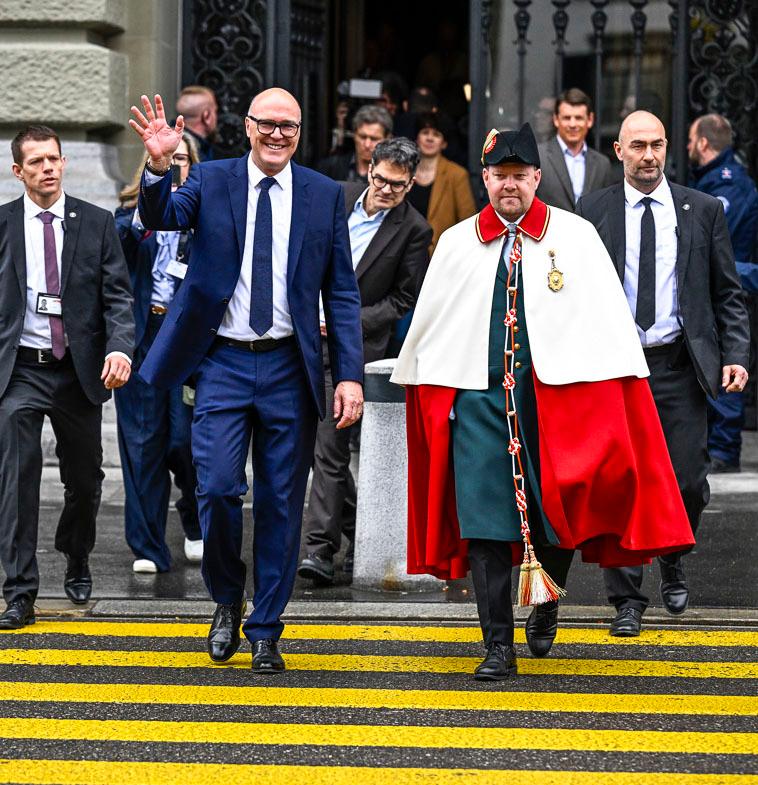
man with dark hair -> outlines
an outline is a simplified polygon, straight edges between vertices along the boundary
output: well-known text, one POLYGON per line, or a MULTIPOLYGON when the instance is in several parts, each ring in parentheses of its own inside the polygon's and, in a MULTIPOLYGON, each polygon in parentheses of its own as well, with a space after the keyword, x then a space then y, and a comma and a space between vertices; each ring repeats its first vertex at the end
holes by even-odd
MULTIPOLYGON (((576 212, 596 226, 622 284, 650 370, 650 383, 682 499, 694 534, 709 500, 706 397, 716 398, 720 389, 732 394, 743 391, 747 378, 749 332, 744 300, 737 275, 722 206, 717 199, 668 181, 664 174, 667 145, 665 128, 659 118, 646 111, 634 111, 623 120, 614 148, 624 170, 624 181, 581 199, 576 212)), ((611 636, 638 637, 649 599, 642 590, 643 568, 639 566, 603 570, 609 600, 618 612, 610 627, 611 636)), ((681 560, 688 548, 659 556, 661 597, 667 612, 678 616, 688 607, 689 591, 681 560)))
MULTIPOLYGON (((717 114, 707 114, 695 120, 689 128, 688 149, 692 171, 691 185, 698 190, 716 197, 723 205, 735 258, 738 263, 758 263, 758 259, 753 256, 758 226, 758 189, 745 168, 736 158, 732 143, 732 128, 727 118, 717 114)), ((741 468, 742 429, 745 421, 745 392, 727 394, 723 390, 715 401, 708 400, 708 420, 709 430, 708 447, 711 459, 711 472, 739 472, 741 468)), ((753 305, 754 313, 752 327, 754 335, 758 329, 755 317, 758 312, 753 305)), ((756 301, 752 294, 749 299, 756 301)))
POLYGON ((337 181, 361 183, 365 186, 368 182, 368 172, 373 152, 378 143, 392 136, 393 120, 386 109, 378 105, 367 104, 358 109, 352 121, 354 144, 354 152, 336 153, 320 161, 316 167, 318 171, 337 181))
MULTIPOLYGON (((413 307, 428 263, 428 249, 432 236, 431 227, 406 200, 419 162, 419 153, 415 144, 406 138, 398 138, 379 143, 374 150, 369 170, 369 185, 366 189, 357 183, 345 183, 344 188, 352 257, 361 296, 361 318, 364 346, 364 362, 370 362, 384 357, 396 321, 413 307)), ((299 574, 321 585, 331 583, 334 577, 334 557, 340 549, 342 534, 349 540, 349 547, 344 566, 345 572, 352 572, 352 547, 355 532, 356 490, 349 464, 351 429, 335 430, 331 422, 320 422, 317 434, 310 498, 304 524, 307 555, 300 564, 299 574)), ((321 319, 324 368, 327 388, 331 389, 331 367, 326 340, 327 328, 322 310, 321 319)))
POLYGON ((176 113, 184 117, 185 125, 185 132, 190 134, 195 141, 201 162, 211 160, 219 157, 213 143, 216 137, 218 122, 218 106, 215 94, 210 88, 200 85, 188 85, 182 89, 176 103, 176 113))
POLYGON ((63 590, 75 604, 87 603, 93 586, 87 559, 94 545, 96 519, 101 493, 102 472, 101 419, 103 402, 129 379, 134 333, 129 275, 111 213, 64 193, 61 186, 65 163, 57 133, 45 126, 29 126, 12 140, 13 174, 25 186, 24 196, 0 207, 0 335, 0 558, 5 575, 3 593, 8 606, 0 618, 0 629, 16 629, 34 622, 34 602, 40 585, 36 554, 42 457, 40 438, 44 417, 49 417, 54 432, 64 490, 64 504, 56 532, 55 547, 68 558, 63 590))
POLYGON ((610 162, 606 157, 587 145, 587 137, 594 124, 594 114, 589 96, 577 88, 571 88, 560 94, 556 100, 553 116, 553 124, 556 130, 556 136, 539 146, 540 157, 543 165, 542 177, 537 194, 540 199, 550 205, 573 211, 576 203, 582 195, 610 185, 614 180, 610 162))

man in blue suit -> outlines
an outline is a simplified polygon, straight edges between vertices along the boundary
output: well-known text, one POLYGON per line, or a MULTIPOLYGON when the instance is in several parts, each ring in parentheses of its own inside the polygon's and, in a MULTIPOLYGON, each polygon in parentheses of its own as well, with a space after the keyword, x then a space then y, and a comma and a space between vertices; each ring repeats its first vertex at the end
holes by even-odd
POLYGON ((275 87, 254 97, 244 122, 252 151, 241 158, 194 165, 184 186, 171 193, 170 160, 182 136, 183 118, 168 126, 160 96, 155 95, 155 107, 142 95, 143 112, 133 106, 130 124, 142 139, 149 158, 140 188, 139 211, 145 227, 164 230, 194 229, 193 262, 173 305, 139 372, 148 382, 166 388, 191 378, 197 389, 192 435, 200 522, 204 539, 203 576, 217 607, 208 637, 208 652, 215 662, 228 660, 239 648, 246 568, 241 556, 242 497, 247 491, 245 465, 252 435, 254 544, 253 548, 254 608, 242 627, 253 648, 253 672, 278 672, 285 669, 277 644, 284 627, 280 618, 289 599, 296 572, 305 489, 313 452, 317 421, 326 411, 319 317, 319 293, 323 298, 335 388, 333 411, 337 429, 350 426, 362 415, 362 353, 359 294, 352 266, 342 192, 335 182, 291 161, 300 136, 301 110, 293 95, 275 87))

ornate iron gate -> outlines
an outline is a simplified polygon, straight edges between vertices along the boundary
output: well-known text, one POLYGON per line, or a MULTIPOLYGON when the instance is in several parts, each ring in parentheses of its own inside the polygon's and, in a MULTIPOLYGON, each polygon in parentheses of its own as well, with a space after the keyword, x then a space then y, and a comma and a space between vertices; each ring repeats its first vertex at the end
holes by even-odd
MULTIPOLYGON (((671 35, 671 94, 670 160, 674 180, 684 182, 687 174, 686 142, 688 126, 695 117, 707 112, 717 112, 729 118, 736 132, 736 144, 746 159, 755 177, 758 172, 758 0, 668 0, 671 35)), ((535 12, 545 13, 546 0, 519 0, 471 0, 472 103, 470 117, 470 160, 475 170, 480 140, 486 135, 486 105, 491 74, 494 11, 499 8, 513 14, 516 36, 512 43, 518 58, 517 75, 517 117, 519 124, 527 120, 526 91, 527 57, 530 53, 529 31, 535 12)), ((608 55, 606 33, 610 0, 589 0, 592 10, 591 17, 594 69, 594 93, 596 121, 595 145, 600 147, 602 122, 608 111, 603 102, 604 64, 608 55)), ((645 52, 649 0, 627 0, 631 38, 633 95, 638 106, 642 93, 642 65, 645 52)), ((564 83, 564 65, 567 29, 571 18, 571 0, 550 0, 552 14, 555 96, 568 85, 564 83)))

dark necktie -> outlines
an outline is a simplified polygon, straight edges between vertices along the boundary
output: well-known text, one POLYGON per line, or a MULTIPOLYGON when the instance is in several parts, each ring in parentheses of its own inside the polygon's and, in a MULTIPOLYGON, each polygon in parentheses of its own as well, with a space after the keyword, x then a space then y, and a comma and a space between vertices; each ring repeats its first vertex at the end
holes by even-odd
MULTIPOLYGON (((55 217, 51 212, 45 211, 36 216, 43 222, 44 253, 46 288, 48 294, 60 295, 60 286, 54 229, 52 223, 55 217)), ((62 316, 52 315, 48 317, 51 334, 53 356, 57 359, 62 359, 65 354, 65 343, 62 316)))
POLYGON ((655 289, 656 285, 655 256, 656 239, 655 234, 655 226, 650 197, 644 197, 641 201, 644 205, 644 210, 641 222, 641 228, 638 273, 637 301, 636 308, 635 321, 643 331, 648 331, 655 321, 655 289))
POLYGON ((265 177, 259 182, 260 190, 257 204, 253 250, 250 318, 250 326, 257 335, 262 336, 271 329, 273 322, 272 251, 272 214, 269 190, 277 181, 271 177, 265 177))

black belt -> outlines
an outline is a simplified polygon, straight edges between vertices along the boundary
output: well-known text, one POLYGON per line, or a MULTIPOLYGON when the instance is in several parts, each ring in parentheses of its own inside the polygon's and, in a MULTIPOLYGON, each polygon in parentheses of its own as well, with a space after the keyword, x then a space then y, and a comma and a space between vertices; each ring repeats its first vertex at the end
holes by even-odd
POLYGON ((672 342, 660 345, 649 347, 643 347, 643 351, 646 356, 652 356, 656 355, 667 354, 680 347, 683 342, 683 338, 679 337, 672 342))
POLYGON ((52 349, 38 349, 22 346, 18 346, 17 351, 17 359, 28 364, 49 365, 64 362, 70 359, 70 354, 67 348, 64 357, 59 360, 53 356, 52 349))
POLYGON ((252 341, 243 341, 224 336, 219 336, 214 340, 217 345, 229 346, 255 352, 268 352, 289 345, 294 344, 296 341, 294 334, 278 339, 269 338, 259 339, 252 341))

